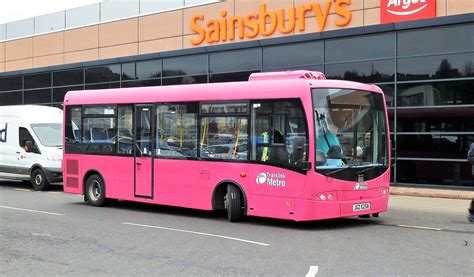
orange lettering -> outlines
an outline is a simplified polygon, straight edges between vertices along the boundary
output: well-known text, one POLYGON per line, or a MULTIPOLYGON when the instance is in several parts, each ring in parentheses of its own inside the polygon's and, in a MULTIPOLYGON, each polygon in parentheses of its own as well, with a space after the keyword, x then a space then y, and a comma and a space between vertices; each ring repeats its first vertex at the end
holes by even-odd
POLYGON ((306 28, 306 17, 315 16, 318 26, 317 30, 321 32, 325 30, 331 9, 334 5, 334 11, 337 15, 335 22, 336 26, 342 27, 348 25, 353 17, 349 6, 352 0, 327 0, 324 5, 324 1, 317 1, 323 3, 307 4, 296 7, 291 7, 287 10, 283 9, 272 11, 267 10, 266 4, 260 4, 259 9, 257 13, 250 13, 244 16, 228 16, 228 11, 224 9, 220 13, 220 18, 207 20, 206 26, 202 23, 205 19, 203 14, 194 15, 191 19, 190 26, 195 35, 191 40, 192 45, 198 45, 205 41, 210 44, 235 40, 237 35, 240 39, 249 39, 257 37, 258 35, 267 36, 271 36, 277 29, 280 33, 285 34, 292 33, 297 27, 300 32, 304 32, 306 28))
POLYGON ((325 27, 332 3, 329 0, 326 5, 326 7, 324 13, 322 12, 320 4, 314 4, 312 5, 314 14, 315 14, 316 18, 317 19, 319 28, 318 27, 319 32, 322 32, 325 28, 325 27))
POLYGON ((278 22, 278 27, 280 32, 285 34, 293 31, 295 27, 296 10, 295 8, 291 8, 289 11, 289 16, 288 25, 285 29, 285 12, 283 9, 279 10, 277 14, 278 22))
POLYGON ((277 20, 275 12, 267 12, 266 9, 266 4, 261 4, 259 7, 259 13, 260 25, 259 27, 262 34, 262 35, 267 36, 273 34, 276 29, 277 25, 276 19, 277 20), (270 23, 269 29, 267 31, 266 25, 266 21, 267 17, 269 17, 270 23))
POLYGON ((231 23, 229 27, 230 29, 230 33, 229 38, 230 40, 234 40, 235 38, 235 24, 237 21, 237 26, 239 38, 242 39, 244 38, 244 21, 242 17, 241 16, 237 16, 235 17, 231 17, 230 19, 230 23, 231 23))
POLYGON ((256 13, 252 13, 248 15, 247 15, 245 19, 245 26, 251 29, 253 31, 251 32, 246 32, 246 34, 245 34, 247 38, 253 38, 257 36, 259 32, 259 25, 258 23, 254 21, 254 19, 258 19, 258 14, 256 13))
POLYGON ((221 16, 224 18, 220 21, 220 37, 222 41, 226 41, 227 39, 227 21, 225 17, 227 16, 227 12, 226 10, 222 10, 221 12, 221 16))
POLYGON ((305 14, 313 9, 312 6, 313 5, 304 5, 299 7, 298 8, 298 28, 301 32, 305 30, 305 14))
POLYGON ((207 21, 208 30, 206 33, 206 42, 210 43, 211 44, 215 42, 219 42, 220 38, 220 34, 219 21, 214 19, 212 19, 207 21))
POLYGON ((205 29, 197 23, 197 20, 204 20, 204 15, 200 14, 199 14, 192 17, 190 26, 192 30, 193 31, 199 35, 198 39, 197 40, 193 38, 191 41, 192 45, 198 45, 202 43, 204 41, 206 32, 205 33, 205 29))
POLYGON ((335 20, 335 24, 340 27, 348 25, 351 20, 352 16, 350 9, 346 8, 343 8, 342 5, 349 5, 351 4, 351 0, 338 0, 335 5, 336 5, 335 8, 336 12, 338 15, 343 17, 345 19, 337 19, 335 20))

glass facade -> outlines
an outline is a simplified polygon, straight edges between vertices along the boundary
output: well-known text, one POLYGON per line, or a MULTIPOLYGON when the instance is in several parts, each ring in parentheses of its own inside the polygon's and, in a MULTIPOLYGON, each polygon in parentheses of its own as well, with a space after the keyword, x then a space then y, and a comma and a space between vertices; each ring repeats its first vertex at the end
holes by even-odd
POLYGON ((40 73, 0 77, 0 105, 28 104, 33 103, 60 107, 65 93, 70 90, 97 89, 234 81, 245 81, 254 72, 301 69, 323 71, 328 78, 350 80, 376 84, 383 89, 388 110, 392 144, 392 180, 395 184, 452 187, 474 187, 474 181, 471 175, 471 166, 465 161, 469 145, 474 141, 474 23, 395 31, 373 34, 299 42, 287 42, 276 45, 246 47, 241 49, 213 51, 220 48, 207 47, 204 54, 183 55, 178 52, 165 58, 144 60, 138 56, 136 61, 83 67, 61 70, 47 69, 40 73))
POLYGON ((34 30, 35 34, 51 32, 52 32, 65 29, 65 16, 64 12, 55 12, 57 13, 53 13, 36 17, 35 19, 34 30))
POLYGON ((209 4, 218 2, 221 0, 125 0, 107 0, 99 3, 79 7, 67 10, 2 24, 0 24, 0 41, 14 39, 74 28, 105 22, 114 21, 137 16, 174 10, 182 9, 186 7, 209 4))

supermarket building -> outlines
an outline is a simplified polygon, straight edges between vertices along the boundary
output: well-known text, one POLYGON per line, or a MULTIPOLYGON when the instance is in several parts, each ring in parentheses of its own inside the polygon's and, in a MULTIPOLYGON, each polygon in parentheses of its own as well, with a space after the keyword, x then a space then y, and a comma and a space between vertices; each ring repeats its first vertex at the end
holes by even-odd
POLYGON ((237 0, 217 1, 195 0, 107 0, 100 3, 13 22, 0 24, 0 106, 20 104, 40 104, 60 107, 65 93, 74 90, 166 85, 247 80, 252 72, 304 69, 322 71, 328 78, 343 79, 376 84, 384 90, 389 111, 392 140, 395 147, 392 180, 394 185, 466 189, 474 190, 474 182, 466 156, 470 144, 474 142, 474 0, 237 0))

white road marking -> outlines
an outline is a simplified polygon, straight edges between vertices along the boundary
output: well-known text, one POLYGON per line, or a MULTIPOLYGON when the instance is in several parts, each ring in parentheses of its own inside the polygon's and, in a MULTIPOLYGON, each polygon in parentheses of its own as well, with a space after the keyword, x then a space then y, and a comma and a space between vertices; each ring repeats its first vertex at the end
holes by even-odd
POLYGON ((23 211, 39 213, 52 215, 63 216, 64 214, 50 212, 35 210, 26 209, 13 207, 4 206, 0 206, 0 208, 16 210, 23 211))
POLYGON ((306 277, 312 277, 316 276, 317 272, 318 274, 319 267, 317 266, 310 266, 310 268, 307 274, 306 273, 306 277))
POLYGON ((270 244, 253 241, 226 236, 218 235, 207 233, 191 231, 165 227, 139 224, 132 223, 126 222, 122 222, 123 224, 135 226, 145 227, 150 228, 161 229, 165 230, 181 232, 194 234, 208 236, 226 239, 255 244, 263 246, 270 246, 268 245, 270 244))
POLYGON ((30 192, 33 190, 26 189, 22 189, 16 188, 13 190, 17 191, 21 191, 30 192))
POLYGON ((36 236, 47 237, 51 237, 51 235, 49 234, 44 234, 36 233, 32 233, 32 235, 36 236))
POLYGON ((429 227, 419 226, 403 225, 398 225, 396 226, 407 228, 419 229, 426 230, 441 231, 444 229, 439 228, 429 227))
POLYGON ((64 193, 60 192, 57 192, 51 191, 46 193, 52 194, 56 194, 60 195, 64 193))

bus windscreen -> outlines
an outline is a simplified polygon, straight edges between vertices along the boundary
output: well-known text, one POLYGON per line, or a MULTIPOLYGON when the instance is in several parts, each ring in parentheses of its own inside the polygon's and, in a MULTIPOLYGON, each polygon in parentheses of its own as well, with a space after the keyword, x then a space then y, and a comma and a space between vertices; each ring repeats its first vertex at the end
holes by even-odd
POLYGON ((383 98, 382 94, 368 91, 332 88, 317 88, 312 91, 314 110, 316 146, 316 157, 315 161, 316 171, 324 175, 329 175, 350 168, 357 168, 359 171, 376 167, 388 167, 388 141, 383 98))

